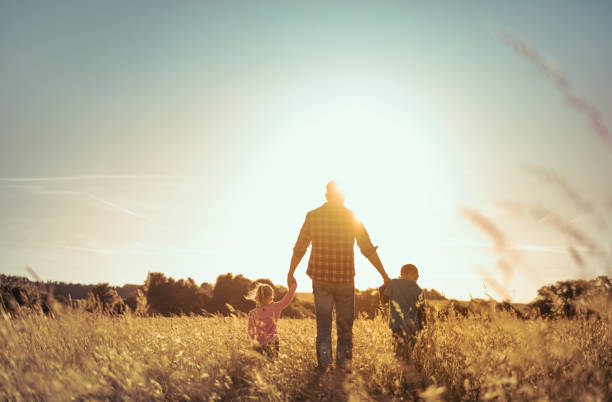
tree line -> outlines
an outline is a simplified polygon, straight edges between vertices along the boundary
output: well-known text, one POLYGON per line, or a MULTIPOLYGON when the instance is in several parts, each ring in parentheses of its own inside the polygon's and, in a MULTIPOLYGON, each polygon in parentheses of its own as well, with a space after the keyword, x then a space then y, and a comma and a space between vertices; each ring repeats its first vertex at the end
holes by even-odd
MULTIPOLYGON (((255 303, 245 297, 259 283, 266 283, 274 288, 275 300, 280 300, 287 292, 287 288, 273 283, 270 279, 262 278, 251 280, 240 274, 236 275, 229 273, 218 276, 214 284, 204 282, 199 285, 191 278, 177 280, 160 272, 149 272, 143 285, 128 284, 120 287, 111 286, 107 283, 94 284, 79 284, 54 281, 43 282, 30 280, 24 277, 0 275, 0 304, 5 310, 14 312, 22 308, 42 309, 47 313, 52 307, 54 302, 88 311, 115 314, 121 314, 129 310, 139 315, 160 315, 164 316, 179 315, 228 315, 246 313, 255 307, 255 303)), ((356 290, 355 304, 356 315, 371 318, 381 311, 377 289, 368 289, 363 291, 356 290)), ((283 313, 285 317, 300 318, 314 317, 314 305, 312 301, 297 296, 283 313)), ((433 289, 425 289, 427 299, 445 299, 444 295, 433 289)))
MULTIPOLYGON (((115 288, 107 283, 88 285, 59 282, 35 282, 23 277, 0 275, 0 309, 13 315, 23 311, 37 310, 47 314, 52 314, 57 304, 105 314, 123 314, 129 311, 140 316, 159 315, 163 316, 182 315, 238 315, 245 314, 255 307, 255 302, 245 297, 258 283, 266 283, 275 289, 275 301, 281 298, 288 292, 286 287, 277 285, 265 278, 251 280, 240 274, 236 275, 229 273, 218 276, 214 284, 204 282, 199 285, 191 278, 177 280, 160 272, 149 272, 143 285, 130 284, 115 288)), ((610 276, 601 276, 591 280, 567 280, 544 286, 538 290, 538 297, 527 306, 527 313, 520 312, 510 303, 496 303, 492 308, 491 303, 482 301, 464 302, 450 301, 442 314, 437 314, 442 318, 450 313, 459 315, 480 314, 485 309, 491 308, 496 311, 511 311, 521 316, 553 318, 593 317, 606 310, 612 301, 612 281, 610 276)), ((355 296, 355 315, 371 319, 378 314, 385 314, 385 307, 381 304, 377 288, 361 291, 357 290, 355 296)), ((283 313, 285 317, 300 318, 314 317, 314 303, 306 298, 296 297, 283 313)), ((434 289, 424 289, 426 300, 445 300, 444 295, 434 289)))

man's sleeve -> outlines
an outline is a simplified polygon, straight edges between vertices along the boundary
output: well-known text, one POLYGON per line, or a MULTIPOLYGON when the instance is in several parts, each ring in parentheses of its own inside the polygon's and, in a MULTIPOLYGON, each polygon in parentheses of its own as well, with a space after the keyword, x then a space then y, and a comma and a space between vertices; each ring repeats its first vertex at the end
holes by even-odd
POLYGON ((364 225, 360 222, 356 222, 356 240, 361 252, 366 258, 376 252, 377 247, 373 246, 368 233, 364 225))
POLYGON ((293 255, 297 257, 302 258, 306 252, 307 249, 310 244, 311 240, 311 236, 310 223, 309 215, 307 214, 306 218, 302 227, 295 245, 293 249, 293 255))

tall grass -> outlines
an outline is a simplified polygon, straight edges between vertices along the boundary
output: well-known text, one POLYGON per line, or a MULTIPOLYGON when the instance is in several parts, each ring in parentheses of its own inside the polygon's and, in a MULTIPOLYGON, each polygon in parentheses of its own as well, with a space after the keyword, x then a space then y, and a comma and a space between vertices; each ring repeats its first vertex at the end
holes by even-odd
POLYGON ((281 346, 279 359, 272 362, 253 352, 246 336, 246 319, 237 317, 189 317, 167 318, 112 317, 68 310, 54 319, 43 315, 0 319, 0 399, 29 400, 110 399, 135 400, 409 400, 421 397, 426 399, 505 400, 610 400, 612 378, 612 332, 609 320, 519 320, 510 314, 500 313, 430 322, 419 338, 408 363, 395 357, 392 349, 390 332, 381 316, 371 320, 356 319, 354 331, 354 360, 352 374, 331 373, 320 375, 315 371, 315 322, 311 319, 282 319, 279 323, 281 346))

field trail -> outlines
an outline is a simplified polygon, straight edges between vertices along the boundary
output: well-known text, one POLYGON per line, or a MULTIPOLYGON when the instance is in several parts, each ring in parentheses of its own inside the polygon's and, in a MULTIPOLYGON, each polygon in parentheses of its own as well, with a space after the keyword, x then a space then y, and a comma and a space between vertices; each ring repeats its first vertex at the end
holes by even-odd
MULTIPOLYGON (((350 402, 380 400, 382 401, 389 400, 389 396, 379 395, 373 395, 369 393, 366 386, 367 382, 360 374, 355 372, 347 373, 340 371, 325 373, 313 372, 311 379, 297 394, 294 401, 337 401, 350 402)), ((423 377, 414 364, 403 360, 398 360, 399 368, 396 381, 404 386, 404 395, 408 400, 412 399, 417 400, 419 392, 422 392, 423 377)))
POLYGON ((329 401, 333 400, 338 401, 345 401, 349 400, 346 383, 347 383, 347 376, 343 373, 335 372, 321 373, 315 370, 311 374, 310 379, 296 394, 294 400, 297 401, 329 401))
POLYGON ((412 389, 416 389, 424 384, 424 378, 422 374, 413 362, 407 361, 409 362, 400 362, 401 369, 399 381, 405 383, 412 389))
POLYGON ((333 373, 313 373, 311 381, 304 386, 296 396, 295 401, 353 401, 370 400, 372 399, 365 390, 364 381, 358 374, 348 374, 337 372, 333 373))

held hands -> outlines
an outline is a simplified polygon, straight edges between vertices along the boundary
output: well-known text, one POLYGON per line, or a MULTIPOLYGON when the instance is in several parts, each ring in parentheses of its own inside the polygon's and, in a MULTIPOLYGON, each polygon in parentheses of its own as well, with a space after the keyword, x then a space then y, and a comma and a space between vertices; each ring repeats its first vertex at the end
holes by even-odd
POLYGON ((289 274, 287 277, 287 284, 290 289, 293 286, 297 286, 297 282, 293 275, 289 274))

